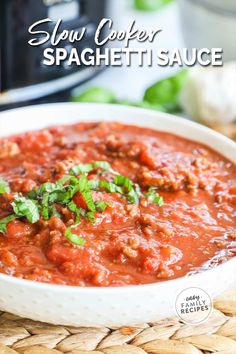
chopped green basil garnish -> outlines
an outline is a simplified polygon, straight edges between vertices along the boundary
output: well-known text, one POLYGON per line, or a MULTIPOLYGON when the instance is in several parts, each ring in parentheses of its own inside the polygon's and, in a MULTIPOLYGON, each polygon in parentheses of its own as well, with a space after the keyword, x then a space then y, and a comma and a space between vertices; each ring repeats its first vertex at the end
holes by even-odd
POLYGON ((109 163, 105 161, 97 161, 92 164, 93 166, 93 168, 100 168, 104 170, 104 171, 108 171, 111 170, 111 167, 109 163))
POLYGON ((156 204, 159 206, 162 206, 164 203, 163 197, 158 194, 153 187, 152 188, 151 186, 146 194, 147 199, 156 204))
POLYGON ((79 180, 78 183, 78 191, 81 192, 82 195, 86 204, 87 208, 92 212, 96 211, 95 210, 95 206, 90 188, 89 186, 87 177, 84 175, 82 175, 79 180))
POLYGON ((17 218, 18 217, 14 214, 11 215, 6 217, 0 220, 0 233, 6 233, 6 227, 9 222, 17 218))
POLYGON ((133 189, 133 185, 130 179, 126 177, 121 175, 118 175, 114 177, 114 182, 116 185, 124 187, 124 189, 128 192, 129 192, 133 189))
POLYGON ((129 202, 134 204, 138 204, 139 200, 139 198, 141 195, 138 185, 132 183, 132 181, 128 178, 124 176, 118 175, 114 177, 114 183, 119 186, 123 187, 122 189, 122 193, 120 194, 124 194, 129 202))
POLYGON ((99 189, 99 185, 100 181, 98 180, 88 180, 88 184, 90 189, 96 191, 99 189))
POLYGON ((45 193, 42 198, 42 202, 41 213, 44 219, 47 220, 48 220, 50 216, 49 215, 50 212, 49 199, 50 194, 49 193, 45 193))
POLYGON ((99 183, 99 187, 100 187, 111 193, 115 193, 116 192, 122 194, 123 192, 122 193, 122 188, 111 182, 106 181, 104 180, 100 180, 99 183))
MULTIPOLYGON (((41 218, 48 220, 53 216, 62 217, 58 211, 58 205, 61 205, 75 214, 75 223, 66 229, 65 235, 68 240, 77 245, 83 245, 86 241, 72 232, 72 228, 80 224, 81 217, 88 219, 90 222, 95 223, 95 218, 96 212, 101 213, 111 204, 103 200, 94 201, 92 191, 118 193, 130 203, 134 204, 138 204, 141 196, 143 196, 138 185, 134 183, 127 177, 120 175, 112 169, 109 163, 105 161, 97 161, 89 164, 79 164, 75 166, 70 170, 70 174, 64 176, 54 183, 50 182, 46 182, 36 189, 23 196, 19 193, 14 195, 14 199, 11 203, 14 213, 1 220, 0 221, 0 232, 5 234, 7 223, 15 219, 25 217, 30 223, 34 224, 41 218), (88 174, 97 169, 96 173, 98 177, 105 172, 109 172, 114 176, 112 181, 103 179, 89 179, 88 174), (82 203, 83 207, 77 205, 74 198, 79 192, 84 203, 82 203)), ((146 194, 146 198, 159 206, 163 205, 163 198, 151 186, 146 194)), ((9 190, 8 184, 4 180, 0 179, 0 193, 4 193, 9 190)))
POLYGON ((111 167, 109 163, 105 161, 97 161, 92 163, 86 164, 80 164, 73 166, 69 173, 72 174, 76 175, 74 176, 81 174, 86 174, 98 168, 99 168, 106 172, 107 171, 109 171, 113 173, 115 172, 111 167))
POLYGON ((26 218, 29 222, 33 224, 37 222, 40 218, 39 210, 38 207, 37 202, 33 201, 35 200, 30 200, 22 196, 16 195, 14 197, 14 202, 11 203, 15 214, 19 217, 26 217, 26 218))
POLYGON ((85 213, 85 218, 87 218, 93 225, 95 222, 95 212, 94 211, 90 211, 85 213))
POLYGON ((77 235, 72 233, 72 229, 75 225, 68 227, 65 232, 65 236, 68 240, 74 244, 81 246, 84 245, 85 241, 85 240, 77 235))
POLYGON ((92 171, 93 169, 93 165, 91 164, 79 164, 74 166, 73 166, 71 170, 70 169, 70 173, 76 175, 88 173, 92 171))
POLYGON ((95 204, 96 211, 98 211, 100 213, 104 212, 107 207, 111 205, 110 204, 106 202, 102 201, 96 201, 95 204))
POLYGON ((69 210, 75 213, 76 217, 75 223, 78 224, 80 223, 80 210, 77 206, 72 200, 71 202, 69 202, 67 206, 69 210))
POLYGON ((7 181, 6 181, 2 178, 0 176, 0 194, 9 193, 10 191, 9 185, 7 181))

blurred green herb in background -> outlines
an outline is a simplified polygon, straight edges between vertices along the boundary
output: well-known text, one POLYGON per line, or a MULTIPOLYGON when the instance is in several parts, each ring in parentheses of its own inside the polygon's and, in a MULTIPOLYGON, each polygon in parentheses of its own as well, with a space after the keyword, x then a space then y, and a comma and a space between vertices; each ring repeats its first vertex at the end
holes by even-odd
POLYGON ((180 110, 179 102, 178 101, 179 95, 186 81, 187 77, 188 69, 183 69, 175 75, 157 82, 147 89, 145 92, 143 100, 151 104, 157 104, 163 107, 168 112, 175 112, 180 110))
POLYGON ((114 94, 111 90, 105 88, 97 87, 92 87, 82 93, 78 96, 73 97, 72 100, 72 101, 79 102, 85 102, 104 103, 117 103, 117 100, 114 94))
POLYGON ((134 0, 134 5, 135 9, 142 11, 156 11, 163 7, 164 6, 169 4, 173 2, 173 0, 134 0))
POLYGON ((187 79, 188 73, 188 69, 183 69, 175 75, 165 79, 158 81, 145 90, 142 101, 137 102, 124 99, 118 99, 112 91, 106 88, 100 87, 93 87, 88 89, 77 96, 73 96, 72 99, 73 102, 84 102, 105 103, 127 105, 135 106, 154 110, 167 112, 171 113, 180 111, 180 108, 178 100, 179 99, 179 95, 187 79))

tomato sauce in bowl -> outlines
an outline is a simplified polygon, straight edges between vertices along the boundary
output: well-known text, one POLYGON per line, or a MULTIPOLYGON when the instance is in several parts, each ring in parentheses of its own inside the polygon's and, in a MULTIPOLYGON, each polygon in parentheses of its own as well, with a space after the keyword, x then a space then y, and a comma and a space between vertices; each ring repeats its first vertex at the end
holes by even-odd
POLYGON ((20 278, 48 283, 85 286, 119 286, 152 283, 179 277, 213 267, 235 256, 236 252, 236 168, 234 164, 206 146, 171 134, 122 124, 121 123, 80 123, 68 126, 60 126, 0 139, 0 272, 20 278), (104 183, 98 187, 97 180, 104 183))

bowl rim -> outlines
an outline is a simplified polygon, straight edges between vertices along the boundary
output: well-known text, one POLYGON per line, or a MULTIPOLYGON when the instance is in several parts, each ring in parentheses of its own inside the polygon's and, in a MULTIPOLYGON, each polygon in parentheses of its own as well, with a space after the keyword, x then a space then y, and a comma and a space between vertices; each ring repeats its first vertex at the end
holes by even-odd
MULTIPOLYGON (((102 287, 90 286, 87 287, 47 283, 24 279, 1 273, 0 274, 0 282, 3 281, 10 283, 17 286, 25 286, 29 288, 39 289, 51 291, 68 292, 74 291, 75 292, 80 292, 84 294, 92 294, 97 293, 97 295, 107 294, 123 294, 127 292, 145 292, 164 287, 168 284, 179 283, 180 286, 187 278, 196 279, 204 274, 216 273, 219 268, 221 269, 236 262, 236 256, 212 268, 190 275, 184 275, 177 278, 150 283, 137 285, 111 286, 107 287, 101 286, 102 287)), ((133 106, 113 104, 93 103, 61 102, 59 103, 50 103, 33 105, 7 110, 0 113, 0 120, 4 115, 17 113, 18 112, 44 109, 63 106, 76 106, 91 107, 99 109, 111 109, 113 108, 121 112, 128 111, 133 112, 133 113, 142 111, 144 115, 156 115, 157 119, 162 117, 174 123, 176 122, 189 127, 196 128, 199 132, 204 132, 226 143, 236 151, 236 143, 227 137, 207 127, 183 117, 166 113, 133 106)), ((197 141, 199 140, 186 137, 186 139, 197 141)), ((165 132, 165 130, 157 129, 156 130, 165 132)), ((73 124, 69 121, 68 125, 73 124)), ((135 125, 139 126, 138 121, 135 125)), ((206 141, 205 145, 209 146, 206 141)), ((149 128, 154 130, 156 128, 149 128)), ((180 136, 178 133, 176 136, 180 136)), ((211 146, 210 148, 214 150, 211 146)))
POLYGON ((0 282, 4 281, 13 285, 18 286, 24 286, 28 288, 38 289, 53 292, 57 292, 61 293, 66 292, 74 292, 81 293, 81 295, 90 295, 96 293, 96 295, 113 295, 111 294, 123 295, 130 292, 135 293, 139 292, 145 293, 165 287, 171 284, 175 284, 179 283, 181 287, 181 283, 186 281, 187 278, 195 279, 197 284, 198 277, 200 278, 204 275, 212 275, 220 269, 218 268, 222 269, 232 265, 233 266, 234 262, 236 267, 236 257, 234 257, 208 270, 201 271, 195 274, 191 275, 185 275, 177 278, 151 283, 136 285, 112 286, 105 287, 103 286, 100 287, 92 286, 85 287, 47 283, 19 278, 12 276, 0 273, 0 282))
MULTIPOLYGON (((165 119, 172 123, 183 124, 187 127, 196 128, 200 132, 205 133, 218 139, 229 145, 234 149, 236 149, 236 142, 219 132, 214 130, 211 128, 200 123, 187 118, 183 116, 150 109, 122 104, 105 103, 81 102, 59 102, 57 103, 45 103, 32 105, 16 108, 10 109, 0 112, 0 120, 4 116, 9 114, 11 115, 18 112, 25 111, 25 112, 34 110, 37 111, 40 109, 46 110, 52 108, 70 106, 80 106, 86 108, 93 107, 91 108, 100 110, 113 108, 121 113, 130 111, 131 114, 135 112, 143 112, 144 115, 156 116, 156 118, 165 119)), ((198 142, 198 139, 189 138, 184 135, 183 136, 177 133, 169 133, 171 134, 184 137, 187 139, 198 142)), ((157 130, 165 132, 169 132, 167 130, 155 129, 157 130)), ((19 133, 15 133, 3 137, 7 137, 19 133)), ((232 162, 236 165, 236 159, 232 162)), ((209 146, 206 141, 205 145, 209 147, 209 146)), ((49 124, 48 127, 55 126, 49 124)), ((133 125, 135 124, 128 123, 128 125, 133 125)), ((68 122, 69 125, 74 123, 68 122)), ((34 131, 41 130, 38 128, 34 131)), ((93 121, 101 121, 95 119, 93 121)), ((149 129, 155 130, 153 127, 149 129)), ((214 148, 210 147, 212 149, 218 151, 214 148)), ((83 119, 82 122, 86 122, 83 119)), ((62 125, 68 125, 63 123, 62 125)), ((29 131, 33 131, 31 128, 29 131)), ((0 133, 0 139, 1 137, 1 131, 0 133)), ((223 157, 225 155, 221 153, 223 157)), ((138 122, 136 125, 139 126, 138 122)), ((230 160, 227 156, 226 158, 230 160)), ((78 122, 80 121, 78 118, 78 122)), ((204 143, 200 143, 204 145, 204 143)))

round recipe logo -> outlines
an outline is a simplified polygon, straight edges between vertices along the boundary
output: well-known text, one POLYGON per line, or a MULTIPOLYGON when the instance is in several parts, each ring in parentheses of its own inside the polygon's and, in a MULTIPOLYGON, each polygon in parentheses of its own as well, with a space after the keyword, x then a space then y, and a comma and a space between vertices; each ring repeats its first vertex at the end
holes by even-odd
POLYGON ((195 287, 191 287, 183 290, 179 294, 176 299, 175 307, 178 317, 184 322, 188 324, 198 324, 206 321, 210 314, 212 310, 213 306, 212 300, 210 296, 207 292, 200 288, 195 287))

